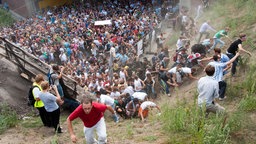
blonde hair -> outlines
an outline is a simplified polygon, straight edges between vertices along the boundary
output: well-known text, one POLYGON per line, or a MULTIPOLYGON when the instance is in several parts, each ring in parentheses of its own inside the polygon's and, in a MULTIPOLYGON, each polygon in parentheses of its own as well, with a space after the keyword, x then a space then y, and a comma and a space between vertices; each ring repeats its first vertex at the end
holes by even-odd
POLYGON ((43 81, 41 84, 42 91, 43 90, 47 90, 45 89, 49 88, 49 84, 48 81, 43 81))
POLYGON ((40 83, 40 82, 44 81, 44 76, 42 74, 38 74, 37 76, 36 74, 35 81, 36 83, 40 83))

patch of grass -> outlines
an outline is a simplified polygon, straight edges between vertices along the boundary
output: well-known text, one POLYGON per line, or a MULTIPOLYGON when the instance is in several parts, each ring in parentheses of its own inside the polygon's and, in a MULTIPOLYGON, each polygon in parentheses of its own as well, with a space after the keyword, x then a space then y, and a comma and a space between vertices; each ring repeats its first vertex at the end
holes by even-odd
MULTIPOLYGON (((175 108, 170 107, 169 104, 165 104, 162 108, 162 112, 161 119, 164 125, 162 129, 170 134, 169 137, 172 137, 173 133, 182 136, 182 138, 175 138, 175 143, 214 143, 218 144, 229 143, 229 136, 231 129, 230 125, 234 126, 234 122, 241 119, 232 119, 235 121, 227 121, 229 120, 226 114, 213 114, 208 117, 210 118, 205 118, 205 113, 201 112, 205 110, 200 110, 196 103, 191 105, 186 102, 179 102, 175 108)), ((169 143, 173 143, 174 141, 170 139, 169 143)))
MULTIPOLYGON (((175 42, 176 44, 178 37, 179 39, 179 35, 176 31, 170 38, 171 39, 167 40, 166 45, 169 45, 167 46, 171 45, 175 45, 175 42)), ((173 48, 171 49, 177 49, 175 48, 177 47, 173 48)))
POLYGON ((243 110, 244 111, 255 111, 256 109, 256 99, 255 95, 248 95, 244 98, 243 98, 239 104, 239 109, 243 110))
POLYGON ((131 124, 127 124, 126 129, 126 133, 128 138, 132 138, 134 134, 133 128, 131 124))
POLYGON ((29 117, 29 118, 24 120, 20 123, 22 127, 27 128, 35 128, 39 127, 43 125, 41 120, 40 117, 40 116, 36 117, 29 117))
POLYGON ((10 106, 5 103, 0 103, 0 134, 1 134, 6 130, 9 128, 14 127, 18 122, 18 118, 17 113, 13 110, 12 110, 10 106))
POLYGON ((157 140, 157 137, 155 136, 150 135, 142 138, 144 141, 148 141, 152 142, 157 140))

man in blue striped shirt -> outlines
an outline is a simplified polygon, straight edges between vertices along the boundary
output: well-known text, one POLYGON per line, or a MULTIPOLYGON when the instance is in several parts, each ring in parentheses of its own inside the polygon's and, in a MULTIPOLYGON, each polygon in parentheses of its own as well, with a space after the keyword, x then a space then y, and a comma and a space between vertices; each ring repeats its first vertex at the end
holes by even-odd
POLYGON ((224 69, 225 69, 227 65, 231 64, 239 55, 239 52, 237 52, 235 56, 236 57, 234 57, 230 60, 229 61, 224 63, 222 62, 221 61, 221 55, 214 55, 213 58, 214 61, 209 63, 208 65, 214 66, 215 68, 215 72, 213 78, 218 81, 219 85, 219 100, 223 100, 225 97, 226 85, 227 85, 225 81, 223 79, 223 75, 224 69))

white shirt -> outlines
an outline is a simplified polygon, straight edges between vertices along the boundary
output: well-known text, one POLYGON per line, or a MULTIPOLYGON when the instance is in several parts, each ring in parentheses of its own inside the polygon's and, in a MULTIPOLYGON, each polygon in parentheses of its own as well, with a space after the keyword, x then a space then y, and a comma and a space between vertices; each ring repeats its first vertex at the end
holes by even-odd
POLYGON ((38 87, 34 87, 32 91, 32 93, 33 93, 35 98, 39 98, 40 89, 38 87))
POLYGON ((211 27, 207 22, 204 22, 201 26, 199 30, 200 34, 202 32, 206 32, 208 29, 213 31, 217 31, 211 27))
POLYGON ((61 54, 59 55, 61 56, 59 56, 62 62, 66 62, 67 61, 67 57, 65 53, 61 54))
POLYGON ((153 102, 149 101, 147 101, 143 102, 140 106, 142 109, 143 110, 144 110, 149 107, 155 107, 157 105, 153 102))
POLYGON ((183 70, 181 71, 187 74, 191 73, 191 68, 185 67, 180 68, 183 70))
POLYGON ((182 46, 183 48, 183 40, 182 39, 178 39, 176 44, 177 48, 178 51, 182 46))
POLYGON ((112 55, 115 59, 116 55, 115 48, 113 47, 111 47, 110 50, 110 55, 112 55))
POLYGON ((126 77, 124 72, 122 71, 120 71, 119 74, 120 78, 121 78, 125 81, 126 81, 126 77))
POLYGON ((170 73, 172 74, 177 72, 177 67, 174 67, 172 68, 167 72, 170 73))
POLYGON ((132 95, 135 99, 136 98, 140 100, 144 101, 147 96, 148 95, 144 92, 136 92, 132 95))
POLYGON ((114 103, 114 99, 107 95, 104 95, 102 93, 99 99, 99 102, 103 104, 112 106, 114 103))
POLYGON ((133 87, 131 86, 129 86, 125 88, 123 92, 124 93, 129 93, 131 95, 135 94, 134 93, 133 87))
POLYGON ((111 98, 116 99, 120 96, 120 92, 116 91, 117 92, 111 92, 110 96, 111 98))
POLYGON ((139 91, 143 89, 142 88, 141 79, 138 78, 137 80, 135 79, 134 78, 134 83, 135 91, 139 91))

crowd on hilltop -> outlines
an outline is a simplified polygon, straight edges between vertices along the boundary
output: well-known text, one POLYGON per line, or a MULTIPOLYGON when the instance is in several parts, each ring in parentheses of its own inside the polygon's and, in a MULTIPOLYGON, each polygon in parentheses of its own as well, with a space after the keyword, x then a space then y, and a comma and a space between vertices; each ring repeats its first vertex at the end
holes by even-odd
POLYGON ((171 88, 180 86, 183 82, 183 77, 188 77, 191 79, 198 80, 198 105, 202 108, 206 107, 206 112, 217 112, 224 111, 224 108, 220 106, 215 102, 215 97, 222 101, 226 98, 225 93, 227 84, 223 78, 231 67, 231 75, 235 77, 238 58, 242 51, 251 55, 251 53, 242 47, 242 42, 246 40, 246 34, 240 34, 239 39, 232 42, 225 54, 221 50, 226 43, 220 39, 224 37, 228 38, 229 27, 216 31, 211 25, 211 20, 205 21, 197 31, 196 24, 193 18, 189 15, 189 11, 184 7, 180 8, 180 13, 171 19, 173 28, 180 31, 180 35, 176 42, 175 54, 169 55, 170 48, 164 45, 164 32, 160 33, 156 38, 157 48, 158 52, 154 53, 150 61, 146 56, 140 61, 137 52, 136 43, 150 32, 157 29, 156 27, 165 16, 167 12, 167 7, 162 5, 155 7, 159 1, 144 1, 142 2, 135 0, 127 2, 126 1, 106 0, 94 7, 87 3, 74 2, 73 4, 55 8, 44 12, 26 20, 15 23, 12 27, 4 28, 0 34, 22 48, 50 65, 50 76, 53 80, 53 83, 45 81, 42 75, 37 75, 36 80, 32 85, 38 87, 33 89, 33 95, 36 100, 34 106, 39 110, 40 116, 45 126, 54 127, 57 132, 61 133, 62 129, 59 126, 60 106, 64 103, 63 99, 64 95, 60 80, 63 73, 73 79, 90 94, 94 94, 99 103, 92 102, 92 98, 84 97, 81 103, 67 119, 69 129, 72 141, 76 142, 77 140, 72 127, 72 121, 78 117, 84 122, 85 130, 85 136, 88 143, 94 143, 93 130, 102 131, 97 133, 100 141, 105 144, 106 138, 106 126, 103 118, 103 114, 107 109, 112 113, 115 122, 119 122, 119 116, 125 119, 139 117, 144 121, 148 114, 149 107, 156 107, 160 113, 160 108, 153 102, 149 101, 157 98, 156 84, 160 84, 162 92, 171 97, 171 88), (205 68, 206 76, 199 79, 192 74, 196 71, 195 64, 201 68, 205 68), (95 25, 96 21, 111 20, 111 24, 103 25, 95 25), (199 37, 198 42, 191 47, 191 41, 195 38, 198 33, 199 37), (56 97, 47 92, 51 89, 55 90, 56 97), (214 50, 214 57, 206 57, 212 50, 214 50), (209 30, 216 32, 214 36, 210 38, 209 30), (207 66, 201 62, 210 61, 207 66), (202 42, 201 39, 205 34, 205 38, 202 42), (174 64, 170 67, 171 59, 174 64), (160 6, 161 12, 158 11, 160 6))
MULTIPOLYGON (((158 14, 154 13, 155 10, 152 3, 136 1, 132 1, 129 3, 122 1, 109 1, 111 0, 98 3, 97 7, 93 7, 88 3, 79 3, 79 2, 61 7, 56 7, 41 14, 37 14, 37 15, 24 21, 19 21, 9 28, 3 28, 1 34, 22 48, 38 57, 43 61, 49 64, 54 63, 65 66, 66 67, 65 74, 75 79, 83 86, 88 85, 91 81, 92 77, 104 78, 104 74, 108 74, 109 63, 108 62, 110 49, 114 48, 116 56, 114 64, 115 68, 115 72, 119 72, 125 66, 131 64, 135 61, 138 61, 136 43, 149 32, 153 30, 159 22, 158 14), (113 24, 107 25, 100 25, 96 26, 95 22, 101 20, 111 20, 113 24)), ((132 65, 128 67, 132 70, 132 65)))

